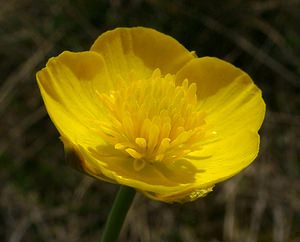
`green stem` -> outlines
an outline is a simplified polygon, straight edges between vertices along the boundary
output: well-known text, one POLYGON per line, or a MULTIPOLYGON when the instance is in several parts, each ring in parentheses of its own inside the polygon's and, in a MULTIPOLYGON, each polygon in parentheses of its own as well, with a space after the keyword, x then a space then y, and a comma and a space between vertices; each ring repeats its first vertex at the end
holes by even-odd
POLYGON ((131 188, 132 187, 121 186, 115 199, 109 215, 103 232, 102 237, 100 242, 115 242, 117 241, 124 221, 128 211, 130 207, 136 192, 135 189, 131 188))

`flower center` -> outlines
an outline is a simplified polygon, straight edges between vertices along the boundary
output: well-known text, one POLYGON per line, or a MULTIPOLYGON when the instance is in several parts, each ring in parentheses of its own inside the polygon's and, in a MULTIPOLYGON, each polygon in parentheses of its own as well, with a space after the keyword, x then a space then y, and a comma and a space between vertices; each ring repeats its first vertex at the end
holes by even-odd
POLYGON ((205 114, 198 109, 195 83, 189 84, 187 79, 183 81, 181 85, 176 85, 174 75, 169 74, 162 76, 160 70, 157 68, 149 79, 132 81, 126 84, 121 84, 118 88, 107 93, 98 93, 101 101, 105 109, 106 117, 105 121, 101 123, 101 134, 106 142, 114 146, 114 148, 123 152, 127 155, 132 157, 134 161, 133 165, 136 170, 141 170, 147 162, 153 163, 158 162, 163 162, 167 165, 183 157, 189 153, 200 148, 200 142, 204 137, 205 114))

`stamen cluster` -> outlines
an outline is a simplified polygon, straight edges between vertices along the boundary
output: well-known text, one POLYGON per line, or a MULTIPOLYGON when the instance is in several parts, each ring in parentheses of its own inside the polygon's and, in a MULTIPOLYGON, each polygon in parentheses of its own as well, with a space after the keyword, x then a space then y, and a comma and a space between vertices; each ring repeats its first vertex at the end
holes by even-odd
POLYGON ((122 85, 108 93, 98 93, 101 103, 106 110, 108 114, 105 121, 101 123, 101 134, 103 139, 117 149, 132 157, 134 161, 133 165, 136 170, 141 170, 147 162, 153 163, 158 162, 163 162, 167 165, 196 149, 199 149, 199 141, 203 138, 205 121, 203 112, 199 111, 197 104, 196 87, 195 83, 189 84, 186 78, 181 85, 176 85, 174 75, 169 74, 162 76, 160 70, 157 68, 149 79, 132 81, 126 85, 122 85))

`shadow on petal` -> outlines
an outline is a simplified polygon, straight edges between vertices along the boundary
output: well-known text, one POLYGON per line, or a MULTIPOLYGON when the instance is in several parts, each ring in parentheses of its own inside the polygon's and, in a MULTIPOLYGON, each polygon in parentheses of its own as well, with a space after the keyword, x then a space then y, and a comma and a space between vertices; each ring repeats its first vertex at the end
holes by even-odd
POLYGON ((114 147, 110 145, 99 145, 96 149, 90 148, 89 151, 92 156, 103 164, 104 164, 104 168, 113 172, 114 172, 118 179, 134 180, 138 182, 146 183, 150 185, 175 186, 186 184, 190 184, 196 181, 196 174, 204 171, 198 169, 194 166, 187 160, 182 159, 176 161, 170 165, 166 165, 162 162, 151 162, 145 161, 142 169, 136 170, 134 166, 135 159, 121 151, 114 149, 114 147))

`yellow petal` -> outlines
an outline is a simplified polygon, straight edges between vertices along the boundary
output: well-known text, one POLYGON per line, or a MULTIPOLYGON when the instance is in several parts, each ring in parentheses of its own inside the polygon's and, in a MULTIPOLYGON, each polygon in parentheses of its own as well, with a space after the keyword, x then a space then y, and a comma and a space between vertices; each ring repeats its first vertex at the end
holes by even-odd
POLYGON ((159 193, 168 194, 182 189, 195 179, 190 174, 196 169, 187 170, 186 174, 182 174, 180 169, 173 171, 176 172, 171 175, 172 171, 166 174, 166 170, 151 164, 145 162, 143 168, 137 171, 134 167, 134 161, 131 157, 125 156, 119 151, 110 146, 99 146, 96 148, 87 149, 77 145, 73 144, 73 150, 77 151, 81 158, 80 168, 90 175, 99 179, 130 186, 144 192, 146 191, 154 194, 159 193))
POLYGON ((206 114, 205 122, 211 126, 212 130, 222 137, 246 130, 258 131, 264 118, 265 112, 265 104, 262 98, 261 91, 255 85, 249 76, 243 71, 228 63, 217 58, 207 57, 195 59, 186 65, 183 69, 178 72, 176 77, 178 83, 182 82, 186 77, 190 82, 195 82, 197 85, 197 94, 199 105, 199 110, 203 110, 206 114))
POLYGON ((256 157, 259 149, 259 134, 252 132, 243 131, 235 135, 204 146, 202 150, 194 152, 189 155, 189 161, 192 167, 193 167, 199 171, 195 176, 194 182, 183 188, 178 188, 177 192, 161 193, 154 194, 146 192, 146 195, 154 199, 167 202, 175 202, 173 201, 181 202, 192 201, 199 197, 205 196, 215 184, 220 182, 233 176, 249 165, 256 157))
POLYGON ((259 147, 259 136, 256 132, 246 131, 243 130, 233 135, 225 138, 211 143, 204 146, 202 150, 195 152, 189 156, 197 157, 197 159, 191 159, 191 163, 195 166, 203 171, 202 173, 198 173, 196 177, 196 184, 203 186, 214 184, 230 177, 236 174, 249 165, 256 157, 258 153, 259 147))
POLYGON ((109 78, 106 73, 106 68, 104 64, 103 59, 99 54, 91 52, 74 53, 68 52, 63 52, 62 54, 49 60, 45 68, 37 73, 37 79, 48 113, 61 134, 73 142, 77 143, 81 140, 82 143, 102 144, 101 140, 95 131, 97 127, 97 122, 103 115, 97 103, 97 95, 96 91, 99 89, 108 89, 109 78))
POLYGON ((73 143, 68 140, 68 138, 62 136, 61 139, 64 145, 65 157, 67 163, 77 170, 81 172, 83 172, 91 176, 101 180, 109 182, 114 183, 114 181, 110 179, 102 173, 101 168, 99 164, 100 162, 98 160, 98 164, 92 163, 88 163, 89 160, 85 158, 85 157, 82 151, 81 153, 82 147, 82 146, 73 143))
POLYGON ((104 57, 113 80, 119 76, 121 76, 125 81, 131 79, 130 74, 133 70, 136 79, 144 79, 150 76, 155 68, 160 68, 163 75, 170 73, 174 74, 191 59, 195 58, 193 54, 184 48, 181 44, 171 37, 150 28, 138 27, 133 28, 118 28, 114 30, 105 32, 95 42, 91 48, 92 51, 99 52, 104 57))

